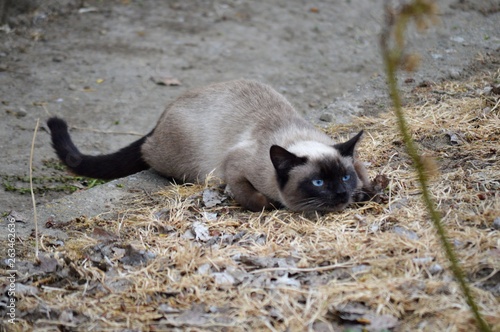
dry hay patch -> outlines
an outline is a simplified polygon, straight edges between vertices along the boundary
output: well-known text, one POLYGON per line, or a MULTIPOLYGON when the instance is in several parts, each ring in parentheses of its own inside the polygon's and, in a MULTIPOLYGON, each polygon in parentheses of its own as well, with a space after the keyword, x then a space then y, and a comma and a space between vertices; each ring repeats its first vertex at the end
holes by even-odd
MULTIPOLYGON (((309 215, 279 211, 252 213, 242 211, 228 199, 216 182, 192 186, 173 185, 158 193, 143 195, 123 204, 116 220, 81 218, 66 226, 72 236, 67 242, 49 238, 42 239, 43 254, 38 265, 28 265, 18 281, 24 291, 19 293, 17 328, 99 330, 245 330, 302 331, 307 329, 323 331, 337 330, 352 326, 375 330, 428 331, 473 329, 473 321, 456 283, 447 268, 448 264, 420 198, 420 190, 398 134, 393 114, 387 113, 375 118, 361 117, 353 125, 332 127, 328 131, 334 136, 343 133, 343 138, 361 128, 367 132, 358 153, 369 163, 372 177, 381 172, 390 178, 386 204, 370 203, 351 207, 340 213, 309 215)), ((493 326, 500 326, 499 296, 500 244, 498 225, 500 216, 500 170, 497 155, 500 133, 498 94, 483 90, 497 78, 497 74, 476 77, 467 83, 446 83, 415 89, 419 103, 407 106, 406 113, 421 151, 436 162, 438 173, 433 179, 432 190, 447 230, 482 312, 493 326)))

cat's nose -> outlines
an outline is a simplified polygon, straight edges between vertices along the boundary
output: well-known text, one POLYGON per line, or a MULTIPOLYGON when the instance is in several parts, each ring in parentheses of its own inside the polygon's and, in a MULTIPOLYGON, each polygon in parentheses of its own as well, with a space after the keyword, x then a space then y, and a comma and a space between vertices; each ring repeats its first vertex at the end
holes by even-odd
POLYGON ((338 195, 346 195, 347 193, 346 189, 342 187, 343 188, 340 188, 336 189, 335 193, 338 195))

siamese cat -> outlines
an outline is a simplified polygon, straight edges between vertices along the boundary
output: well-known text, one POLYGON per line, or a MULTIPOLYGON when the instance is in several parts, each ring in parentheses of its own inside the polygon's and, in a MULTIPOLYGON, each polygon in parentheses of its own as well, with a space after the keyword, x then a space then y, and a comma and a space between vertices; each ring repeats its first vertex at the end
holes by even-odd
POLYGON ((167 177, 186 182, 201 182, 210 174, 224 180, 235 200, 245 208, 252 211, 284 207, 294 211, 339 211, 352 202, 370 199, 371 185, 362 162, 355 157, 355 147, 361 136, 362 131, 346 142, 336 143, 327 135, 306 121, 281 94, 264 84, 248 80, 236 80, 223 83, 214 84, 185 93, 168 106, 155 127, 150 133, 117 152, 105 155, 92 156, 82 154, 71 140, 66 122, 58 117, 51 117, 47 123, 50 128, 53 146, 58 156, 72 172, 84 176, 103 179, 120 178, 150 168, 167 177))

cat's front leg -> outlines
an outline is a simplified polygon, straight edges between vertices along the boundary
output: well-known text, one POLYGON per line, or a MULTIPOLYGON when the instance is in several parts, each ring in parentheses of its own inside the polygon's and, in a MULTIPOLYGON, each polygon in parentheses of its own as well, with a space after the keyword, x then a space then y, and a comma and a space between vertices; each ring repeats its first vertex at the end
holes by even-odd
POLYGON ((354 202, 374 201, 380 203, 385 201, 385 198, 383 194, 384 189, 388 186, 389 182, 388 178, 382 174, 377 175, 374 179, 370 181, 368 174, 363 164, 360 160, 354 160, 354 167, 361 184, 357 190, 354 193, 352 198, 354 202))
POLYGON ((244 151, 239 150, 235 150, 227 157, 223 165, 224 175, 226 183, 230 189, 233 197, 236 201, 246 209, 256 212, 262 211, 264 209, 269 209, 274 208, 273 202, 255 188, 245 175, 245 167, 248 159, 244 151))
POLYGON ((241 176, 227 178, 227 184, 232 195, 235 200, 246 209, 256 212, 260 212, 264 209, 268 209, 275 208, 271 201, 264 195, 255 189, 253 185, 245 178, 241 176))
POLYGON ((369 179, 368 174, 364 165, 362 161, 355 159, 353 165, 357 174, 359 180, 360 180, 361 184, 358 188, 354 193, 352 198, 354 202, 358 202, 369 201, 375 194, 372 183, 369 179))

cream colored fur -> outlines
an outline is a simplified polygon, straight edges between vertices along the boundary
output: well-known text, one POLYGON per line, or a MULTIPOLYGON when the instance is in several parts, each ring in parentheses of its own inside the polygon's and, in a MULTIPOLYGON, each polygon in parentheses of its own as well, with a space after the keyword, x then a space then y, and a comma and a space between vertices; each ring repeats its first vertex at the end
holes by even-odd
MULTIPOLYGON (((249 210, 258 210, 271 207, 279 203, 291 209, 297 209, 286 196, 294 194, 289 192, 285 195, 279 186, 269 152, 271 145, 278 145, 301 157, 317 159, 327 155, 336 158, 343 159, 333 147, 334 143, 330 137, 316 128, 301 117, 283 96, 268 86, 254 81, 244 80, 238 80, 215 84, 186 93, 169 105, 159 121, 152 135, 148 137, 142 148, 142 157, 152 168, 164 175, 188 182, 202 182, 208 174, 212 173, 227 183, 230 187, 237 201, 249 210)), ((356 172, 365 172, 362 166, 359 162, 356 166, 356 172)), ((342 161, 352 166, 351 157, 342 161)), ((365 180, 366 175, 360 175, 361 180, 365 180)))

